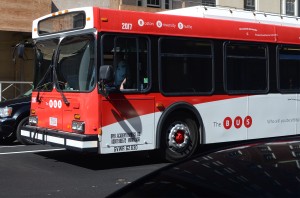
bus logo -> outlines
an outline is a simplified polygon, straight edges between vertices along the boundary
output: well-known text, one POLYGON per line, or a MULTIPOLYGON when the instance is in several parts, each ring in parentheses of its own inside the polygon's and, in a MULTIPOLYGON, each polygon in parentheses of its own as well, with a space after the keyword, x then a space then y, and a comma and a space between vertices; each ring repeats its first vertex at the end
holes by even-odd
POLYGON ((138 25, 142 27, 143 25, 144 27, 144 21, 141 19, 138 20, 138 25))
POLYGON ((246 116, 243 121, 242 117, 238 116, 233 119, 230 117, 226 117, 223 121, 223 125, 226 130, 229 130, 232 126, 233 124, 236 129, 242 128, 243 123, 246 128, 250 128, 252 124, 252 117, 250 116, 246 116))
POLYGON ((48 104, 50 108, 60 108, 58 109, 62 108, 62 101, 60 100, 56 101, 58 100, 50 100, 48 104))
POLYGON ((181 30, 182 30, 184 26, 183 23, 179 22, 178 24, 178 28, 181 30))
POLYGON ((161 21, 157 21, 156 24, 158 28, 161 28, 162 26, 162 22, 161 21))

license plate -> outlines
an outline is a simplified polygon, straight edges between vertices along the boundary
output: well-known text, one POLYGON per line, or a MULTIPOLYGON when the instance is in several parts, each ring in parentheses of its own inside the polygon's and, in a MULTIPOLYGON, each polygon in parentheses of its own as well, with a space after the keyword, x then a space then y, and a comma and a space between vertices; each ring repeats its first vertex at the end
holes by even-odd
POLYGON ((57 126, 57 118, 53 117, 50 117, 49 120, 49 125, 52 126, 57 126))

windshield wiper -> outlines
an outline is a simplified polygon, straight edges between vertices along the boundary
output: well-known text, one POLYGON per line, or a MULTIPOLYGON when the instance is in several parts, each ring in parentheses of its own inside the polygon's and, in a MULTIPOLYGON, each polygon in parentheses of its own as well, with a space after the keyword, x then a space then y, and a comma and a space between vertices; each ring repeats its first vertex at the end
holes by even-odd
MULTIPOLYGON (((54 65, 53 70, 53 76, 54 74, 53 78, 55 86, 55 87, 59 87, 59 83, 58 80, 57 75, 56 68, 54 65)), ((64 102, 68 107, 70 104, 70 103, 66 97, 65 96, 63 92, 60 88, 56 89, 61 95, 64 102)))
MULTIPOLYGON (((51 64, 49 66, 43 77, 41 79, 37 84, 36 89, 38 92, 36 97, 36 101, 40 103, 41 102, 40 95, 39 97, 40 93, 41 87, 47 86, 51 83, 53 82, 47 82, 41 85, 41 82, 42 84, 45 80, 47 76, 48 78, 49 73, 51 73, 50 70, 51 72, 54 66, 54 62, 53 58, 55 57, 56 50, 54 50, 52 54, 51 64)), ((39 59, 39 67, 41 67, 41 62, 39 59)), ((39 56, 41 56, 42 52, 39 51, 39 53, 41 53, 39 56)), ((38 50, 40 49, 35 49, 38 50)))
POLYGON ((37 85, 36 88, 38 91, 36 98, 36 101, 40 103, 41 101, 40 96, 39 98, 40 92, 40 88, 44 86, 50 84, 48 83, 53 83, 51 82, 47 82, 42 85, 41 86, 42 81, 43 83, 45 79, 48 75, 52 69, 52 67, 54 66, 50 65, 47 70, 43 77, 42 78, 37 85))
MULTIPOLYGON (((42 78, 37 85, 36 88, 38 91, 36 98, 36 101, 40 103, 41 102, 40 93, 41 87, 47 86, 54 83, 56 87, 57 86, 58 86, 57 72, 56 71, 54 63, 54 59, 56 51, 57 50, 54 50, 52 56, 52 62, 50 66, 48 68, 46 72, 42 78), (43 84, 42 83, 51 72, 49 71, 52 71, 53 75, 53 81, 55 82, 47 82, 43 84)), ((63 92, 58 89, 57 89, 60 93, 64 102, 68 107, 70 103, 67 99, 63 93, 63 92)))

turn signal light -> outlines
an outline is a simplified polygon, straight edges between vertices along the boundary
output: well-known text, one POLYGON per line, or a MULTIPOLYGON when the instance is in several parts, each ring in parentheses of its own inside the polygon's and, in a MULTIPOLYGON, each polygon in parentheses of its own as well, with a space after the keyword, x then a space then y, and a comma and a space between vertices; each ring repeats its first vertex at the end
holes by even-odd
POLYGON ((108 18, 101 18, 101 21, 104 22, 108 22, 108 18))
POLYGON ((165 108, 163 104, 161 103, 156 103, 156 108, 160 110, 161 111, 165 110, 165 108))
POLYGON ((80 118, 80 114, 74 114, 74 119, 75 119, 79 120, 80 118))
POLYGON ((58 15, 65 14, 69 12, 68 10, 62 10, 64 11, 60 11, 53 13, 52 14, 53 17, 58 15))

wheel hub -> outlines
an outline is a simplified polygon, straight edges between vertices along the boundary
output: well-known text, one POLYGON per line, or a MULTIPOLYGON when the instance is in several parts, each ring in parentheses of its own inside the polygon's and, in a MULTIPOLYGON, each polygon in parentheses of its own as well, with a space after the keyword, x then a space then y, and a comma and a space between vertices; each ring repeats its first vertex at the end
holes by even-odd
POLYGON ((186 125, 179 123, 175 124, 170 127, 169 139, 168 144, 169 142, 169 146, 172 150, 177 151, 184 149, 187 146, 190 139, 190 132, 187 126, 186 125))
POLYGON ((184 141, 184 131, 180 130, 178 130, 175 134, 175 142, 178 144, 182 144, 184 141))

